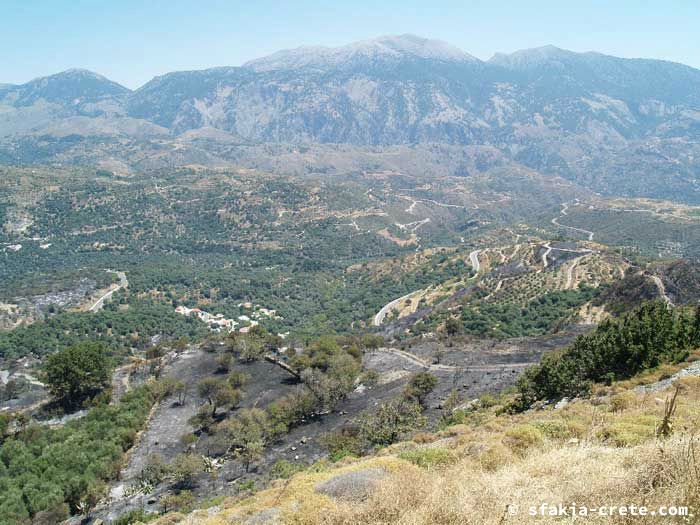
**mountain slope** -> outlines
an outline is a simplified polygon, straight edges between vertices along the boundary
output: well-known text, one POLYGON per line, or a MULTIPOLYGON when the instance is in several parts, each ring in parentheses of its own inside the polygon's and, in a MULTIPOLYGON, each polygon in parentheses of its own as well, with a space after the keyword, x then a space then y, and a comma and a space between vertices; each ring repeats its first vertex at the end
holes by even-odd
POLYGON ((41 99, 50 102, 73 105, 89 102, 96 102, 107 98, 127 95, 130 90, 98 74, 83 69, 72 69, 53 75, 35 79, 20 86, 15 86, 5 93, 5 101, 17 106, 28 106, 41 99))
POLYGON ((570 134, 603 146, 652 136, 697 137, 700 124, 700 71, 687 66, 657 60, 623 59, 595 53, 575 53, 550 46, 498 55, 485 63, 443 42, 406 35, 374 39, 339 47, 305 47, 278 52, 242 66, 172 73, 156 78, 134 92, 93 73, 75 69, 20 85, 0 87, 0 104, 21 112, 43 103, 61 115, 117 115, 146 120, 169 129, 174 134, 210 126, 252 141, 343 143, 358 145, 410 144, 420 142, 439 142, 452 144, 545 142, 553 139, 559 143, 570 134))
MULTIPOLYGON (((17 152, 38 150, 32 143, 73 135, 101 140, 89 146, 91 157, 118 157, 125 151, 122 145, 103 146, 106 139, 128 137, 136 141, 196 136, 201 129, 210 139, 199 145, 210 154, 234 161, 241 156, 231 144, 271 143, 344 145, 377 148, 434 144, 494 146, 511 161, 543 173, 566 177, 601 193, 660 198, 677 198, 700 203, 700 71, 684 65, 657 60, 625 59, 594 53, 576 53, 551 46, 495 56, 485 63, 443 42, 403 34, 332 48, 315 46, 282 51, 240 66, 171 73, 156 78, 132 92, 93 73, 73 70, 20 85, 0 88, 0 158, 26 159, 17 152), (75 116, 100 120, 89 124, 75 116)), ((140 142, 159 162, 186 163, 183 157, 140 142)), ((55 159, 71 161, 60 143, 55 159)), ((84 148, 74 160, 84 159, 84 148)), ((387 169, 380 161, 375 169, 387 169)))
POLYGON ((486 63, 444 43, 407 35, 386 37, 335 48, 309 47, 283 51, 245 64, 242 68, 226 68, 171 74, 155 79, 133 94, 129 103, 129 114, 169 127, 176 133, 205 126, 216 127, 254 141, 348 143, 358 145, 408 144, 418 142, 440 142, 458 144, 514 142, 524 135, 559 138, 561 131, 587 136, 597 142, 642 138, 656 133, 660 124, 673 129, 700 120, 695 108, 700 106, 700 71, 683 65, 655 60, 623 59, 595 53, 575 53, 550 46, 506 55, 497 55, 486 63))

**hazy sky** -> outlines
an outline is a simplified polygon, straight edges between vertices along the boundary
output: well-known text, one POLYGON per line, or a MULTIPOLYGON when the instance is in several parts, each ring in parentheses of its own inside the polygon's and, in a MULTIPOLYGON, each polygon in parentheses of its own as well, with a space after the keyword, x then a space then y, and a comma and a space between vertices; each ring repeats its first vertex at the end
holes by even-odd
POLYGON ((134 89, 162 72, 238 64, 280 49, 308 45, 338 45, 382 35, 407 33, 444 40, 484 60, 495 53, 551 44, 576 51, 594 50, 619 56, 660 58, 684 63, 700 68, 700 2, 696 0, 643 1, 613 0, 448 1, 376 0, 330 1, 217 0, 0 0, 0 82, 18 83, 73 67, 88 68, 134 89))

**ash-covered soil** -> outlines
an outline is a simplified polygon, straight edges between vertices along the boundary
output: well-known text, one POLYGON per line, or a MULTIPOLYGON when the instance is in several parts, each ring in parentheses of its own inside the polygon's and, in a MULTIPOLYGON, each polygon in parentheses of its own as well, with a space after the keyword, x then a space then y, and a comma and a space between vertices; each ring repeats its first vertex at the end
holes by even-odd
MULTIPOLYGON (((379 372, 379 379, 376 385, 369 387, 361 385, 330 413, 310 420, 294 428, 279 442, 267 449, 263 458, 246 473, 242 462, 228 458, 212 472, 201 475, 194 490, 196 496, 202 499, 223 495, 235 495, 252 479, 258 487, 269 480, 269 468, 280 459, 308 465, 328 455, 320 442, 323 435, 353 421, 361 412, 375 408, 382 402, 399 395, 412 375, 420 371, 429 371, 439 378, 438 385, 427 400, 426 416, 432 424, 442 415, 442 403, 455 388, 466 402, 486 392, 497 392, 511 385, 527 365, 538 361, 543 351, 565 345, 577 334, 576 329, 565 335, 505 341, 488 341, 465 338, 447 345, 439 340, 417 338, 403 343, 401 348, 384 348, 366 352, 363 359, 365 367, 379 372)), ((206 401, 196 396, 196 383, 205 377, 216 374, 216 354, 193 348, 177 356, 166 368, 163 375, 184 381, 190 388, 190 394, 184 406, 177 405, 176 399, 167 399, 156 408, 146 428, 130 454, 120 480, 111 490, 112 501, 93 513, 93 517, 108 521, 135 507, 154 511, 160 509, 158 500, 170 490, 165 482, 147 494, 131 494, 141 471, 151 454, 160 454, 167 462, 188 449, 205 456, 215 456, 220 452, 210 438, 202 435, 195 444, 186 444, 181 437, 194 431, 188 421, 206 401)), ((235 368, 251 375, 242 407, 263 407, 292 388, 295 383, 289 374, 273 364, 261 360, 250 364, 238 363, 235 368)))

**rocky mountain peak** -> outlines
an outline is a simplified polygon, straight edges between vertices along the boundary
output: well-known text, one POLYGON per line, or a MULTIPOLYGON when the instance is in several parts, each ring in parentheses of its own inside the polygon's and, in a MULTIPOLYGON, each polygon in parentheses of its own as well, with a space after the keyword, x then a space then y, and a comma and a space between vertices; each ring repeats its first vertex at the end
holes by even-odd
POLYGON ((538 67, 549 64, 575 59, 579 54, 574 52, 562 49, 552 45, 547 45, 540 47, 521 50, 509 54, 497 53, 488 61, 491 64, 512 69, 524 70, 538 67))
POLYGON ((387 61, 399 61, 407 59, 417 59, 450 62, 479 62, 478 59, 461 50, 442 41, 423 38, 413 35, 406 34, 395 36, 385 36, 337 47, 312 46, 280 51, 268 56, 248 62, 243 67, 260 72, 278 70, 294 70, 310 68, 317 69, 337 68, 349 65, 387 61))

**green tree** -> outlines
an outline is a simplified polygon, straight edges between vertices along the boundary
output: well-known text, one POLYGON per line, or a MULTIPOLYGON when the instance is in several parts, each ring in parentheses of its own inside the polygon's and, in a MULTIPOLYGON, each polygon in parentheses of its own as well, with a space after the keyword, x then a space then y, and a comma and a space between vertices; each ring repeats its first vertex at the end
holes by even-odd
POLYGON ((169 467, 170 476, 176 486, 180 489, 190 489, 194 487, 198 475, 204 472, 205 467, 204 462, 202 457, 194 454, 180 454, 173 459, 169 467))
POLYGON ((44 368, 44 377, 52 395, 67 406, 74 406, 103 390, 109 384, 110 376, 110 365, 104 346, 98 343, 80 343, 49 356, 46 361, 44 368))
POLYGON ((236 406, 240 401, 242 397, 241 390, 232 388, 225 379, 210 377, 200 381, 197 386, 197 391, 201 398, 205 398, 207 402, 210 406, 212 418, 216 417, 217 408, 226 408, 236 406))
POLYGON ((229 449, 233 450, 235 455, 243 461, 247 473, 251 464, 262 456, 266 444, 273 434, 270 419, 265 411, 255 408, 243 409, 233 418, 225 422, 219 429, 221 433, 229 443, 229 449))
POLYGON ((438 380, 435 375, 425 372, 419 372, 413 376, 407 385, 404 391, 405 396, 410 399, 414 399, 422 406, 424 405, 427 395, 431 393, 435 388, 437 386, 438 380))
POLYGON ((459 334, 463 331, 463 326, 459 319, 451 317, 445 322, 445 331, 449 337, 453 337, 459 334))
POLYGON ((371 446, 385 446, 396 442, 405 435, 422 427, 426 421, 422 415, 422 410, 419 404, 403 397, 398 398, 382 404, 375 414, 363 414, 359 419, 358 425, 361 438, 371 446))

